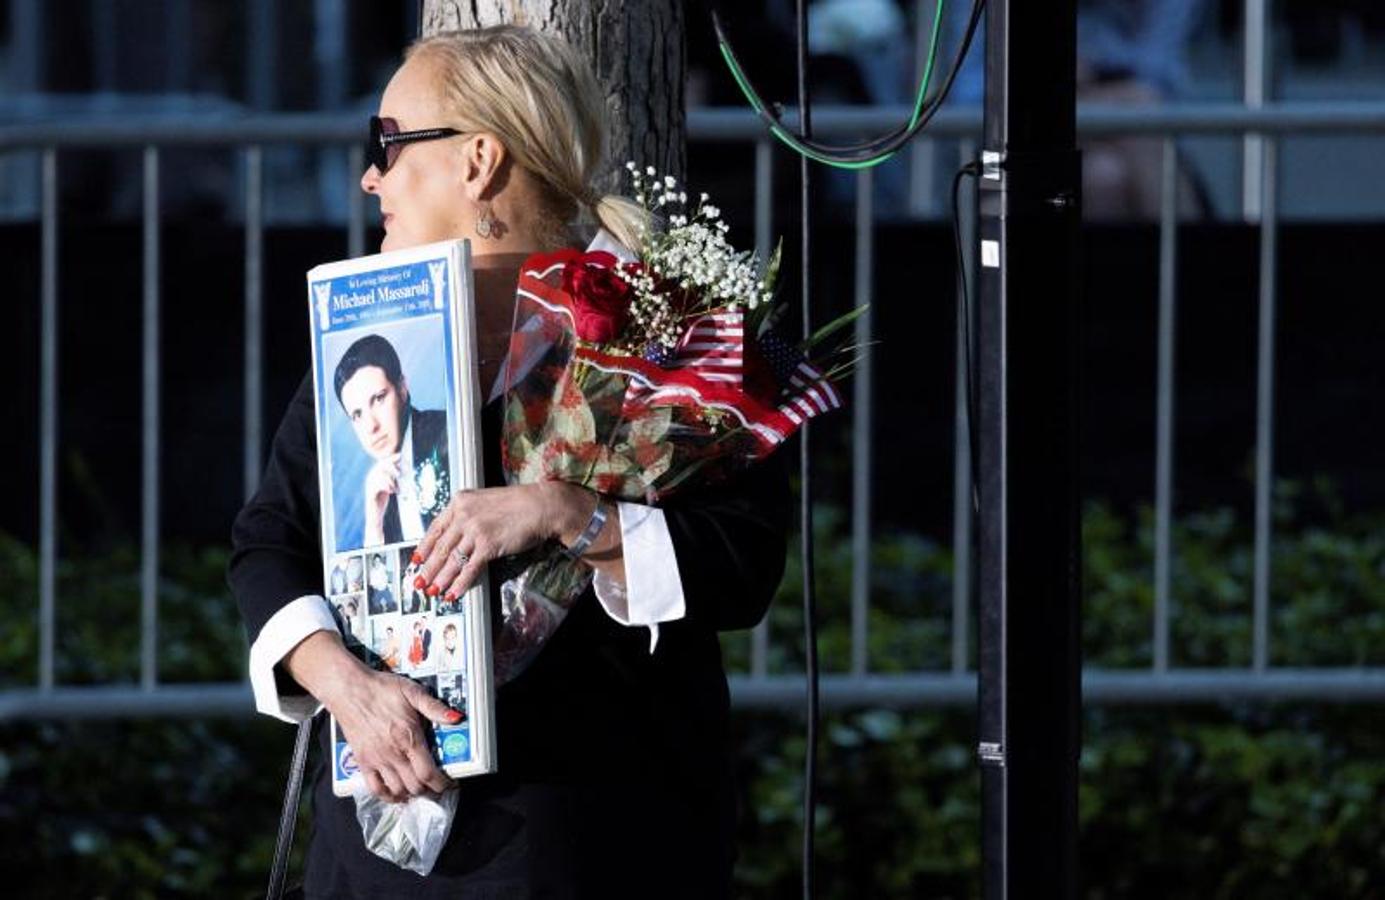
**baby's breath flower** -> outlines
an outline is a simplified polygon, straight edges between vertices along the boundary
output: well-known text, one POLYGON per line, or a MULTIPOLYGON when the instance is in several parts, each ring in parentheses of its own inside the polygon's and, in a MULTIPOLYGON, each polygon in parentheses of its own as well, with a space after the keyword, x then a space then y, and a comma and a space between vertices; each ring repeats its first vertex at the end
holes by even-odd
POLYGON ((672 174, 660 178, 652 165, 642 171, 632 162, 627 164, 636 200, 652 213, 668 209, 662 221, 656 215, 650 228, 642 229, 638 256, 643 266, 633 272, 620 272, 620 277, 633 287, 630 314, 632 326, 626 339, 630 353, 643 353, 651 343, 675 350, 691 320, 710 310, 752 310, 771 299, 759 261, 752 252, 738 252, 726 241, 729 225, 720 220, 721 209, 709 203, 709 194, 700 192, 696 210, 687 209, 688 195, 672 174), (676 312, 671 301, 674 294, 681 297, 676 312))

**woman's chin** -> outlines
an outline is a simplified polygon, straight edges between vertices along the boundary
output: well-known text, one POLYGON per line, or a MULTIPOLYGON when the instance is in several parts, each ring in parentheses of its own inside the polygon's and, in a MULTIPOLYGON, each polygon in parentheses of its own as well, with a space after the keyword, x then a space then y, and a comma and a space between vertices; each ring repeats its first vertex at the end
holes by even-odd
POLYGON ((419 236, 386 231, 380 246, 380 252, 387 252, 393 250, 401 250, 432 242, 419 236))

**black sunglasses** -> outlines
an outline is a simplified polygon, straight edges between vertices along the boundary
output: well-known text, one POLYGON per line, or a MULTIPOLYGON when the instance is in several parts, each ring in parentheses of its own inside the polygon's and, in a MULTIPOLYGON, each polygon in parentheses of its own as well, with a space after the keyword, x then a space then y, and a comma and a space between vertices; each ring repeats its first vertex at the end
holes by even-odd
POLYGON ((409 143, 439 139, 462 134, 459 130, 445 127, 408 131, 400 131, 396 120, 388 117, 370 116, 370 135, 366 148, 366 161, 368 165, 373 165, 382 176, 395 162, 404 145, 409 143))

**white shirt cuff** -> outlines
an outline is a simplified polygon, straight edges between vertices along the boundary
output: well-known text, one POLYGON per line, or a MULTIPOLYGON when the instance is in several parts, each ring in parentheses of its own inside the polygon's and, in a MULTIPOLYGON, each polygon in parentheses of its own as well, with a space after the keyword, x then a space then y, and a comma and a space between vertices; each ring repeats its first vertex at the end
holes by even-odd
POLYGON ((686 604, 674 549, 663 511, 657 508, 633 503, 618 502, 617 515, 621 527, 625 584, 596 572, 593 585, 598 600, 609 616, 621 625, 650 627, 650 653, 654 652, 658 640, 660 623, 682 619, 686 614, 686 604))
POLYGON ((293 723, 304 721, 317 713, 322 706, 311 694, 281 695, 276 671, 279 662, 306 637, 320 630, 339 631, 324 598, 318 595, 305 595, 294 600, 279 610, 265 623, 249 652, 249 674, 257 711, 293 723))

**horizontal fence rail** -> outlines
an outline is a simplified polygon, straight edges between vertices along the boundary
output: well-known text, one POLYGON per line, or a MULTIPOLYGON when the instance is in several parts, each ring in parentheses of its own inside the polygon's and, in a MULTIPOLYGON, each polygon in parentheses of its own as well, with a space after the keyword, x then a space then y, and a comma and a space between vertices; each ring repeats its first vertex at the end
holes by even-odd
MULTIPOLYGON (((38 646, 36 687, 0 691, 0 719, 244 715, 254 710, 247 684, 161 684, 157 669, 159 533, 160 245, 160 153, 168 148, 225 147, 243 153, 245 226, 244 489, 248 497, 259 476, 262 422, 265 150, 278 145, 346 145, 352 184, 363 165, 360 117, 334 114, 199 118, 126 117, 116 121, 60 121, 0 126, 0 153, 38 151, 41 159, 38 646), (61 150, 139 148, 143 151, 143 417, 141 467, 140 676, 132 685, 59 686, 55 678, 58 413, 58 181, 61 150)), ((1271 515, 1278 198, 1277 143, 1287 136, 1385 134, 1385 103, 1285 103, 1250 107, 1239 104, 1169 105, 1145 109, 1092 106, 1079 108, 1078 129, 1082 136, 1144 135, 1163 138, 1155 417, 1155 547, 1152 664, 1147 668, 1085 671, 1083 701, 1097 704, 1154 704, 1253 701, 1377 702, 1385 700, 1385 668, 1277 668, 1270 665, 1269 561, 1273 550, 1271 515), (1260 140, 1256 218, 1260 233, 1257 347, 1254 584, 1251 600, 1252 662, 1248 668, 1182 669, 1170 665, 1174 386, 1179 173, 1174 137, 1200 133, 1260 140)), ((968 659, 971 585, 970 452, 959 333, 954 421, 954 566, 949 669, 895 674, 872 673, 868 656, 870 505, 873 410, 868 357, 854 391, 852 541, 857 565, 851 580, 850 672, 822 677, 822 701, 827 707, 969 705, 976 701, 976 678, 968 659)), ((756 249, 767 256, 772 240, 773 145, 756 116, 742 109, 697 109, 687 115, 690 141, 747 143, 755 152, 754 228, 756 249)), ((768 674, 769 634, 764 622, 750 636, 749 673, 731 676, 732 700, 741 708, 800 709, 806 693, 803 675, 768 674)), ((892 129, 911 114, 907 108, 826 108, 814 112, 814 132, 822 138, 849 137, 892 129)), ((872 295, 874 213, 871 172, 857 172, 854 255, 855 293, 860 304, 872 295)), ((976 110, 947 110, 936 116, 925 138, 958 138, 963 160, 973 156, 981 118, 976 110)), ((348 247, 353 255, 365 252, 365 203, 354 189, 347 210, 348 247)), ((855 325, 858 343, 873 340, 872 318, 864 315, 855 325)), ((975 221, 964 203, 962 232, 969 235, 975 221)))
MULTIPOLYGON (((157 115, 132 115, 108 122, 90 119, 0 125, 0 150, 48 148, 243 147, 248 145, 361 144, 365 137, 361 116, 319 113, 177 118, 157 115)), ((1329 101, 1325 102, 1283 102, 1253 110, 1236 103, 1169 104, 1135 108, 1105 104, 1079 105, 1077 127, 1081 136, 1247 135, 1368 134, 1385 132, 1385 101, 1329 101)), ((912 114, 910 107, 823 107, 813 109, 813 133, 824 138, 846 137, 895 129, 912 114)), ((754 114, 738 107, 690 109, 687 118, 689 140, 751 143, 766 136, 763 124, 754 114)), ((974 137, 981 133, 980 109, 940 110, 920 139, 974 137)), ((790 107, 783 120, 791 126, 796 118, 790 107)))
MULTIPOLYGON (((1138 670, 1085 670, 1082 681, 1083 703, 1101 705, 1207 704, 1243 701, 1290 702, 1375 703, 1385 701, 1385 671, 1374 669, 1285 669, 1248 675, 1240 670, 1175 670, 1160 675, 1138 670)), ((152 692, 132 686, 62 687, 49 691, 0 691, 0 721, 34 718, 97 719, 152 717, 244 716, 254 713, 251 689, 243 683, 165 684, 152 692)), ((821 677, 821 703, 826 710, 863 707, 969 707, 976 703, 976 674, 916 673, 892 675, 829 674, 821 677)), ((801 710, 806 694, 803 676, 730 677, 731 699, 738 708, 761 710, 801 710)))

